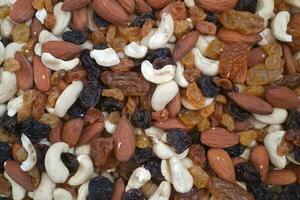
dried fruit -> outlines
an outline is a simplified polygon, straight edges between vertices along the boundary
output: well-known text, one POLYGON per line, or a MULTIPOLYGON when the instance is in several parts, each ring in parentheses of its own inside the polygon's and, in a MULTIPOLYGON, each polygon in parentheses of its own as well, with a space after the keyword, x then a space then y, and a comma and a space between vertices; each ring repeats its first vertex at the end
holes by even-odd
POLYGON ((215 39, 209 43, 207 48, 206 49, 204 54, 209 58, 216 60, 219 59, 225 47, 225 43, 217 39, 215 39))
POLYGON ((61 159, 64 164, 68 169, 71 174, 74 173, 76 173, 79 167, 79 163, 75 155, 74 155, 70 153, 62 153, 61 158, 61 159))
POLYGON ((252 142, 256 140, 258 136, 256 131, 254 130, 250 130, 248 131, 244 131, 239 133, 240 137, 240 144, 241 144, 245 146, 247 146, 252 142))
POLYGON ((87 41, 88 37, 87 39, 87 34, 83 32, 77 31, 67 31, 62 34, 62 39, 65 41, 70 42, 76 44, 82 44, 87 41))
POLYGON ((186 91, 186 96, 190 103, 197 108, 202 108, 205 104, 205 99, 201 92, 201 91, 198 86, 196 82, 192 82, 194 83, 189 84, 186 91))
POLYGON ((235 10, 242 11, 246 11, 254 13, 256 12, 257 2, 257 0, 239 0, 235 7, 235 10))
POLYGON ((246 162, 245 163, 241 163, 235 166, 235 171, 237 180, 245 182, 249 184, 255 184, 260 182, 260 175, 255 169, 253 166, 246 162))
POLYGON ((19 62, 16 59, 12 58, 6 58, 4 61, 3 68, 5 71, 14 72, 18 71, 20 68, 21 67, 19 62))
POLYGON ((4 163, 5 161, 10 159, 11 157, 11 147, 7 144, 3 142, 0 142, 0 149, 1 153, 0 158, 0 172, 3 172, 4 168, 4 163))
POLYGON ((161 181, 164 180, 164 176, 162 175, 161 168, 161 162, 162 160, 157 158, 153 158, 155 159, 152 159, 145 163, 145 169, 148 169, 149 170, 151 174, 151 178, 153 178, 153 179, 161 181))
POLYGON ((98 176, 96 177, 95 177, 90 180, 88 188, 89 194, 87 198, 89 200, 94 200, 98 199, 99 195, 103 200, 110 200, 112 196, 113 192, 113 183, 107 178, 102 176, 98 176))
POLYGON ((168 131, 167 138, 167 142, 175 148, 176 152, 177 153, 179 154, 185 151, 192 143, 190 135, 189 135, 185 132, 179 129, 172 129, 168 131))
POLYGON ((88 109, 88 108, 96 106, 96 105, 99 101, 101 96, 102 88, 102 87, 99 83, 95 82, 90 82, 90 83, 86 85, 83 89, 80 94, 79 101, 80 103, 83 107, 88 109))
POLYGON ((146 196, 138 189, 132 189, 130 190, 126 192, 125 191, 124 200, 147 200, 146 196))
POLYGON ((133 123, 136 127, 143 128, 149 128, 151 125, 151 118, 150 113, 146 110, 140 110, 135 112, 134 112, 131 119, 133 123))
POLYGON ((192 167, 188 169, 193 178, 193 182, 196 187, 200 189, 200 188, 204 188, 208 184, 209 176, 200 166, 192 166, 192 167))
POLYGON ((245 120, 250 118, 251 117, 251 113, 245 110, 236 104, 232 102, 230 102, 229 104, 228 102, 227 108, 231 115, 235 118, 239 120, 245 120))
POLYGON ((50 126, 47 125, 33 119, 26 119, 26 120, 22 122, 20 129, 20 133, 24 134, 31 139, 35 139, 37 140, 42 139, 48 137, 49 134, 51 129, 50 126))

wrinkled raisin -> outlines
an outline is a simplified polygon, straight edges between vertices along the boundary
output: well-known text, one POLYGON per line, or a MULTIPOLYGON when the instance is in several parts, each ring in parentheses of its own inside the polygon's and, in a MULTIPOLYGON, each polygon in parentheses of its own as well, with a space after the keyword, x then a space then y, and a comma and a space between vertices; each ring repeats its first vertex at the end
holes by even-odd
POLYGON ((236 177, 238 181, 243 181, 247 183, 252 184, 259 183, 260 181, 260 176, 258 172, 257 172, 253 166, 246 162, 247 163, 241 163, 236 166, 235 167, 236 177))
POLYGON ((99 101, 101 96, 102 88, 102 87, 99 83, 94 81, 95 82, 91 82, 86 85, 81 92, 79 99, 80 103, 84 108, 88 108, 96 106, 96 105, 99 101))
POLYGON ((93 16, 93 18, 95 22, 98 26, 107 27, 110 23, 106 20, 104 19, 96 13, 94 11, 93 16))
POLYGON ((67 112, 68 115, 72 118, 83 118, 86 112, 86 108, 83 107, 79 101, 78 99, 69 109, 67 112))
POLYGON ((142 110, 134 112, 131 119, 133 124, 137 127, 142 128, 149 128, 151 125, 151 118, 150 113, 146 110, 142 110))
POLYGON ((61 160, 62 160, 64 164, 68 169, 71 174, 77 172, 77 171, 79 167, 79 163, 75 155, 74 155, 70 153, 62 153, 61 156, 61 160))
POLYGON ((161 159, 156 158, 151 160, 150 160, 145 164, 145 168, 149 170, 151 174, 151 176, 153 179, 161 181, 165 179, 164 178, 161 172, 161 159))
POLYGON ((245 148, 243 145, 238 144, 224 149, 229 155, 235 157, 240 155, 244 152, 245 148))
POLYGON ((257 0, 238 0, 240 1, 236 4, 235 9, 235 10, 242 11, 246 11, 254 13, 256 12, 257 2, 257 0))
POLYGON ((90 57, 90 50, 86 49, 84 49, 81 54, 81 62, 83 66, 87 72, 87 76, 90 81, 98 81, 100 77, 101 70, 99 65, 90 57))
POLYGON ((146 60, 148 60, 152 63, 156 58, 164 59, 170 57, 172 57, 170 49, 166 47, 167 48, 160 48, 150 52, 146 55, 146 60))
POLYGON ((9 159, 11 158, 11 148, 8 144, 1 142, 0 143, 0 153, 1 151, 0 156, 0 172, 2 173, 4 169, 4 162, 9 159))
POLYGON ((45 156, 47 151, 49 147, 46 145, 37 145, 39 146, 35 147, 37 155, 37 162, 36 164, 38 168, 40 171, 41 172, 46 172, 45 165, 45 156))
POLYGON ((294 183, 295 184, 291 184, 284 187, 279 196, 279 200, 296 200, 300 199, 300 184, 294 183))
POLYGON ((192 143, 192 139, 191 139, 190 135, 180 129, 170 129, 167 135, 167 139, 168 143, 174 147, 176 151, 176 153, 180 154, 181 153, 185 151, 192 143))
POLYGON ((133 162, 138 164, 142 164, 146 162, 154 156, 154 154, 151 148, 136 148, 135 153, 132 158, 132 160, 133 162))
POLYGON ((257 183, 259 184, 247 184, 247 188, 253 196, 254 196, 255 200, 272 200, 274 199, 274 195, 272 191, 266 184, 262 183, 257 183))
POLYGON ((173 59, 170 57, 166 57, 168 58, 157 58, 153 61, 152 65, 153 64, 154 69, 160 69, 166 65, 172 65, 173 63, 173 59))
POLYGON ((87 41, 88 38, 86 33, 78 31, 67 31, 63 33, 62 38, 65 41, 70 42, 76 44, 82 44, 87 41))
POLYGON ((199 131, 195 129, 193 130, 188 132, 189 136, 190 134, 192 138, 192 143, 195 144, 200 144, 200 131, 199 131))
POLYGON ((24 134, 31 139, 35 139, 39 140, 40 139, 47 138, 51 130, 50 126, 49 126, 38 121, 33 119, 26 119, 21 125, 20 133, 24 134))
POLYGON ((90 200, 100 200, 98 199, 105 200, 110 200, 112 196, 113 192, 113 183, 107 178, 102 176, 98 176, 91 179, 91 180, 88 187, 89 195, 87 199, 90 200))
POLYGON ((300 162, 300 149, 298 146, 294 151, 294 157, 296 161, 300 162))
POLYGON ((218 17, 215 13, 209 11, 206 13, 207 15, 205 20, 209 22, 216 24, 214 25, 219 25, 220 23, 218 17))
POLYGON ((101 111, 111 112, 116 111, 121 111, 123 107, 123 103, 122 102, 110 97, 106 97, 105 99, 104 97, 102 101, 101 99, 100 108, 101 106, 101 111))
POLYGON ((109 47, 105 44, 98 44, 94 46, 94 49, 101 50, 103 50, 109 47))
POLYGON ((4 47, 5 47, 13 41, 9 38, 2 38, 0 41, 1 41, 4 47))
POLYGON ((209 97, 213 97, 217 96, 220 92, 220 87, 219 89, 213 81, 213 77, 204 75, 197 81, 198 86, 201 90, 204 96, 209 97))
POLYGON ((18 120, 16 116, 16 115, 12 117, 11 117, 6 114, 4 114, 0 119, 0 127, 2 128, 7 132, 13 134, 17 134, 19 129, 19 125, 18 120))
POLYGON ((286 121, 285 124, 285 128, 288 129, 300 129, 300 112, 294 111, 290 111, 286 121))
POLYGON ((242 121, 250 118, 251 117, 251 113, 238 106, 238 105, 232 102, 230 102, 227 106, 228 111, 232 114, 233 117, 239 120, 243 120, 242 121))
POLYGON ((138 189, 132 189, 130 190, 126 192, 125 191, 124 200, 147 200, 147 199, 144 193, 143 193, 138 189))
POLYGON ((154 19, 154 16, 152 12, 148 12, 150 13, 145 13, 138 16, 134 18, 133 23, 132 21, 132 26, 142 27, 146 20, 150 19, 154 19))

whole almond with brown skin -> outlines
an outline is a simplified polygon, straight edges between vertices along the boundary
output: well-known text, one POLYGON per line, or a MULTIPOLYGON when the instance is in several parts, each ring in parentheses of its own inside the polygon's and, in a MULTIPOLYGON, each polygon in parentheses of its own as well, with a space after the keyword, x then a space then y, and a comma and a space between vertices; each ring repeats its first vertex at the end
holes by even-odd
POLYGON ((180 112, 181 106, 181 100, 180 93, 177 93, 177 94, 167 106, 167 110, 169 111, 169 115, 172 119, 172 117, 176 117, 179 112, 180 112))
POLYGON ((80 54, 81 50, 81 47, 78 45, 74 44, 70 42, 60 41, 48 41, 42 45, 42 52, 46 52, 50 53, 55 57, 61 59, 72 59, 76 57, 80 54))
POLYGON ((86 6, 86 5, 90 3, 91 0, 64 0, 62 7, 62 10, 65 11, 70 11, 74 10, 79 9, 86 6))
POLYGON ((190 52, 195 45, 196 45, 199 35, 200 35, 198 31, 191 31, 182 37, 176 44, 175 48, 173 52, 173 58, 174 62, 176 62, 182 58, 189 52, 190 52))
POLYGON ((16 52, 15 57, 15 58, 20 64, 20 68, 17 72, 16 70, 16 76, 18 87, 23 90, 27 90, 32 88, 33 86, 34 79, 33 76, 33 68, 31 64, 24 55, 20 52, 16 52))
POLYGON ((33 58, 33 68, 34 80, 36 88, 41 91, 44 92, 48 91, 51 87, 51 70, 46 67, 42 62, 39 56, 34 55, 33 58))
POLYGON ((269 158, 268 153, 265 147, 261 145, 258 145, 254 147, 251 152, 250 159, 254 166, 256 170, 257 171, 258 171, 261 177, 261 179, 263 182, 266 178, 268 173, 269 167, 269 158))
POLYGON ((213 148, 208 150, 207 155, 208 161, 211 167, 218 176, 222 179, 228 182, 234 183, 235 181, 235 173, 233 164, 228 153, 222 149, 213 149, 213 148))
POLYGON ((92 6, 94 10, 97 14, 105 19, 110 22, 117 25, 127 25, 130 23, 130 19, 129 16, 119 4, 114 0, 93 0, 92 5, 92 6))
POLYGON ((178 128, 179 129, 189 130, 190 128, 188 127, 184 124, 177 118, 171 118, 167 120, 162 122, 154 122, 153 126, 157 127, 158 128, 163 129, 165 130, 178 128))
POLYGON ((267 115, 272 113, 273 112, 273 108, 269 103, 262 99, 258 97, 253 95, 243 94, 235 92, 229 92, 228 95, 232 100, 242 108, 252 113, 260 114, 263 115, 267 115))
POLYGON ((150 12, 152 12, 152 8, 143 0, 135 0, 135 9, 138 14, 144 14, 150 12))
POLYGON ((114 188, 114 192, 112 197, 111 200, 122 200, 125 190, 125 187, 124 182, 122 178, 119 178, 116 182, 114 188))
POLYGON ((135 9, 135 1, 133 0, 116 0, 119 4, 126 12, 130 14, 134 13, 135 9))
POLYGON ((120 161, 128 161, 133 155, 135 151, 135 138, 132 125, 126 117, 127 116, 122 116, 121 118, 116 126, 115 132, 113 136, 114 140, 114 146, 115 154, 116 158, 120 161))
POLYGON ((268 173, 265 183, 267 184, 274 185, 286 185, 291 184, 297 181, 297 177, 295 173, 291 170, 273 170, 268 173))
POLYGON ((104 128, 104 122, 96 122, 96 123, 86 126, 83 130, 79 140, 78 145, 82 145, 86 144, 101 134, 104 128))
POLYGON ((28 191, 33 191, 34 189, 34 188, 30 175, 22 170, 17 162, 16 162, 12 160, 7 160, 6 162, 5 160, 4 167, 5 171, 10 178, 12 179, 21 186, 28 191))
POLYGON ((289 46, 285 44, 281 44, 285 60, 285 68, 288 74, 292 74, 296 73, 296 64, 294 60, 293 55, 289 46))
POLYGON ((84 123, 85 122, 81 119, 77 118, 78 119, 72 119, 65 123, 61 134, 62 141, 68 144, 69 144, 70 147, 75 147, 78 142, 79 139, 81 135, 82 130, 84 123))
POLYGON ((225 129, 224 128, 214 127, 216 128, 211 128, 201 133, 201 142, 206 145, 213 148, 224 148, 229 147, 235 145, 239 143, 239 138, 238 134, 231 133, 225 129))
POLYGON ((239 0, 197 0, 196 3, 202 8, 208 11, 215 12, 221 12, 234 8, 238 1, 239 0))
POLYGON ((18 23, 24 23, 31 19, 34 15, 35 11, 34 7, 32 5, 32 0, 17 0, 13 6, 11 8, 9 14, 10 19, 15 22, 18 23))
POLYGON ((290 89, 286 87, 275 86, 277 87, 272 87, 267 90, 265 94, 266 98, 267 101, 275 107, 287 109, 292 109, 296 108, 300 106, 300 99, 298 99, 297 95, 290 89))
POLYGON ((38 37, 40 33, 43 29, 43 27, 40 21, 36 18, 35 17, 32 21, 31 28, 31 36, 36 37, 38 37))
POLYGON ((263 39, 261 35, 257 33, 257 34, 244 35, 239 33, 236 31, 230 30, 222 27, 218 30, 217 35, 219 38, 219 39, 228 44, 232 44, 234 43, 241 42, 247 44, 252 45, 257 43, 263 39))
POLYGON ((82 8, 77 10, 73 10, 72 13, 72 22, 75 29, 79 31, 84 31, 88 25, 88 9, 85 7, 82 8))
POLYGON ((152 8, 156 9, 160 9, 166 6, 173 1, 171 0, 148 0, 147 2, 152 8))

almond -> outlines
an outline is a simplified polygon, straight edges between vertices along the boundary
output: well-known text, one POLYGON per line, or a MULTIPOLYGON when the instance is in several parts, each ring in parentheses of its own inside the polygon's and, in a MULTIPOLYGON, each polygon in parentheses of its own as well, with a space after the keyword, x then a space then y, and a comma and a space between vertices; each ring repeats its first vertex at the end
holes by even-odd
POLYGON ((179 112, 180 112, 181 106, 181 100, 180 93, 177 93, 177 94, 173 99, 167 106, 167 110, 169 111, 169 116, 172 117, 176 117, 179 112))
POLYGON ((31 28, 31 34, 30 32, 31 36, 33 36, 38 37, 40 33, 43 29, 43 26, 40 21, 36 18, 35 17, 32 21, 31 28))
POLYGON ((266 98, 267 101, 275 107, 287 109, 292 109, 296 108, 300 106, 300 99, 298 99, 297 95, 290 89, 286 87, 276 86, 277 87, 272 87, 267 90, 265 94, 266 98))
POLYGON ((143 14, 147 13, 152 12, 152 8, 143 0, 135 0, 135 9, 138 14, 143 14))
POLYGON ((128 161, 133 155, 135 151, 135 138, 132 125, 130 123, 126 116, 122 116, 117 125, 113 136, 114 140, 114 144, 115 154, 116 158, 120 161, 128 161))
POLYGON ((217 33, 217 36, 224 42, 228 44, 232 44, 234 43, 241 42, 247 44, 252 45, 257 43, 263 39, 261 35, 257 33, 257 34, 244 35, 239 33, 235 31, 224 28, 220 28, 217 33))
POLYGON ((282 44, 282 48, 285 60, 285 68, 288 74, 292 74, 296 73, 296 64, 293 57, 291 50, 289 46, 285 44, 282 44))
POLYGON ((51 87, 51 70, 49 69, 45 66, 44 65, 41 60, 39 56, 34 55, 33 58, 33 65, 34 81, 37 89, 43 92, 44 92, 48 91, 51 87))
POLYGON ((114 188, 114 192, 112 197, 111 200, 122 200, 123 195, 125 191, 125 187, 124 182, 122 179, 123 178, 119 178, 116 182, 114 188))
POLYGON ((62 7, 62 10, 65 11, 70 11, 74 10, 79 9, 86 6, 86 5, 90 3, 91 0, 64 0, 62 7))
POLYGON ((196 1, 197 5, 198 5, 208 11, 215 12, 221 12, 234 8, 238 1, 239 0, 198 0, 196 1))
POLYGON ((61 138, 61 132, 63 127, 63 123, 62 120, 59 120, 58 125, 54 127, 52 127, 50 132, 49 135, 49 139, 51 143, 61 142, 62 141, 61 138))
POLYGON ((102 122, 96 122, 96 123, 89 125, 83 129, 78 145, 82 145, 86 144, 101 134, 104 128, 104 123, 102 122))
POLYGON ((134 13, 135 9, 135 1, 133 0, 116 0, 119 4, 126 12, 130 14, 134 13))
POLYGON ((274 185, 286 185, 291 184, 297 181, 297 177, 295 173, 291 170, 273 170, 268 173, 265 183, 267 184, 274 185))
POLYGON ((19 88, 23 90, 27 90, 32 88, 33 86, 34 79, 33 76, 33 69, 31 64, 24 55, 20 52, 16 52, 15 57, 15 58, 20 64, 20 69, 17 71, 16 72, 17 83, 19 88))
POLYGON ((13 6, 11 8, 9 14, 10 19, 17 23, 24 23, 31 19, 34 15, 35 11, 34 7, 32 5, 32 0, 17 0, 13 6))
POLYGON ((153 126, 154 126, 161 129, 167 129, 165 130, 178 128, 180 129, 189 130, 190 128, 188 127, 179 120, 180 119, 175 118, 171 118, 167 120, 162 122, 154 122, 153 126))
POLYGON ((88 25, 88 9, 85 7, 82 8, 77 10, 73 10, 72 13, 72 22, 75 29, 80 31, 84 31, 88 25))
POLYGON ((4 164, 5 171, 10 178, 12 179, 21 186, 28 191, 32 191, 34 190, 34 186, 31 179, 30 175, 22 170, 17 162, 16 162, 12 160, 7 160, 4 164))
POLYGON ((222 149, 209 149, 207 153, 207 155, 208 161, 211 167, 218 176, 222 179, 228 182, 234 183, 235 181, 235 173, 233 164, 228 153, 222 149))
POLYGON ((70 120, 64 124, 64 125, 61 136, 62 140, 63 141, 68 144, 69 144, 70 147, 75 147, 78 142, 81 135, 82 130, 84 123, 85 122, 81 119, 72 119, 70 120))
POLYGON ((147 2, 152 8, 156 9, 160 9, 166 6, 173 1, 171 0, 148 0, 147 2))
POLYGON ((128 15, 120 5, 114 0, 94 0, 92 4, 92 6, 97 14, 105 19, 110 22, 114 24, 121 25, 127 25, 130 23, 130 19, 128 15))
POLYGON ((11 189, 11 185, 4 177, 0 176, 0 194, 4 196, 11 196, 11 191, 12 193, 11 189))
POLYGON ((239 143, 239 138, 238 134, 235 134, 231 133, 225 129, 223 128, 215 127, 217 128, 211 128, 206 131, 202 132, 201 137, 201 142, 206 145, 210 147, 217 148, 224 148, 229 147, 235 145, 239 143))
POLYGON ((191 31, 182 37, 176 44, 175 48, 173 52, 173 58, 174 62, 176 62, 182 58, 188 53, 189 53, 196 44, 199 36, 200 35, 198 31, 191 31))
POLYGON ((258 171, 260 174, 262 182, 263 181, 266 179, 269 167, 269 158, 268 153, 265 147, 261 145, 258 145, 254 147, 251 152, 250 159, 254 166, 257 172, 258 171))
POLYGON ((72 43, 63 41, 48 41, 42 45, 42 52, 46 52, 50 53, 55 57, 61 59, 72 59, 76 57, 80 54, 81 50, 81 47, 72 43))
POLYGON ((266 55, 265 51, 260 47, 255 47, 257 48, 254 48, 249 51, 248 58, 248 66, 254 66, 260 63, 264 63, 264 60, 265 62, 267 56, 266 55))
POLYGON ((267 115, 272 113, 273 111, 273 107, 267 102, 260 98, 256 96, 234 92, 229 92, 228 95, 232 100, 242 108, 252 113, 260 114, 263 115, 267 115))

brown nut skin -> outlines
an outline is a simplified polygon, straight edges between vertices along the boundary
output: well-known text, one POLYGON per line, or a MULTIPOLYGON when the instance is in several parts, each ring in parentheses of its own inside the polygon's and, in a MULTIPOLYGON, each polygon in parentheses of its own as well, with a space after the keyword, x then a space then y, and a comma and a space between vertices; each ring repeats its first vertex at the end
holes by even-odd
POLYGON ((84 123, 85 122, 81 119, 77 118, 78 119, 72 119, 65 123, 61 134, 62 141, 68 144, 69 144, 70 147, 75 147, 77 144, 81 135, 84 123))
POLYGON ((257 171, 258 171, 261 177, 261 179, 263 182, 266 178, 268 173, 269 167, 269 158, 268 153, 265 147, 261 145, 258 145, 254 147, 251 152, 250 159, 254 166, 256 170, 257 171))
POLYGON ((290 89, 286 87, 281 87, 277 86, 279 87, 272 87, 267 90, 265 94, 266 98, 267 101, 275 107, 286 109, 294 109, 300 106, 300 99, 298 99, 297 95, 290 89))

